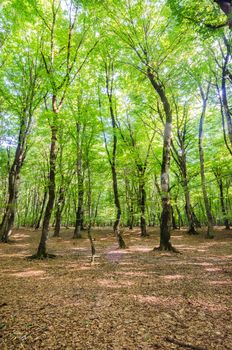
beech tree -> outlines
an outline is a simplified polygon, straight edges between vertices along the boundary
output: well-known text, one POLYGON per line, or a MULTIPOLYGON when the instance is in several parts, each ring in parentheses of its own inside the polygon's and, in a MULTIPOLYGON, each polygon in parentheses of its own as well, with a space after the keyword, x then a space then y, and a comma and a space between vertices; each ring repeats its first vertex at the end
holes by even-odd
MULTIPOLYGON (((22 168, 26 157, 29 145, 29 138, 35 112, 42 98, 39 88, 41 81, 40 77, 41 61, 39 55, 39 43, 35 43, 35 47, 31 46, 23 47, 23 43, 21 41, 16 48, 17 51, 12 54, 11 61, 10 63, 8 59, 8 65, 4 71, 7 82, 4 87, 1 88, 1 93, 7 104, 7 114, 16 117, 16 121, 18 124, 18 132, 16 138, 16 147, 13 161, 9 168, 8 183, 8 197, 5 210, 0 227, 0 236, 2 241, 6 243, 8 241, 15 218, 15 211, 18 194, 21 168, 22 168), (18 70, 12 69, 12 64, 17 64, 18 70), (20 46, 22 50, 18 51, 20 46)), ((28 44, 30 39, 32 38, 28 38, 28 44)))
MULTIPOLYGON (((78 22, 78 9, 73 6, 72 3, 67 3, 68 21, 66 21, 61 5, 61 1, 52 0, 50 5, 51 7, 49 17, 47 20, 47 14, 37 8, 38 17, 40 17, 48 36, 49 49, 47 50, 47 43, 44 38, 43 46, 41 53, 51 93, 51 113, 50 124, 51 136, 49 165, 48 201, 46 207, 43 221, 41 238, 36 256, 39 258, 47 256, 46 243, 48 237, 49 225, 55 199, 55 181, 56 169, 57 147, 57 135, 59 127, 59 115, 70 86, 74 81, 88 58, 96 43, 87 51, 81 60, 78 56, 84 42, 88 31, 82 21, 83 31, 80 36, 76 31, 76 27, 78 22), (60 40, 61 30, 63 35, 63 30, 65 30, 66 36, 66 41, 60 40), (63 26, 58 20, 63 13, 63 26), (59 46, 59 52, 57 49, 59 46), (59 53, 57 56, 57 50, 59 53)), ((80 17, 81 21, 84 20, 80 17)))
POLYGON ((114 64, 113 60, 109 55, 108 59, 106 58, 104 63, 105 73, 105 80, 106 92, 108 100, 109 112, 111 121, 112 133, 112 152, 109 148, 105 132, 103 130, 105 146, 108 158, 110 165, 112 177, 112 181, 114 197, 114 201, 116 209, 116 219, 113 226, 113 229, 118 241, 119 247, 123 249, 127 247, 126 246, 122 234, 120 231, 121 209, 121 205, 119 197, 118 182, 117 168, 116 164, 117 160, 117 152, 118 140, 116 119, 115 110, 115 104, 113 99, 114 85, 114 74, 115 76, 114 68, 114 64))

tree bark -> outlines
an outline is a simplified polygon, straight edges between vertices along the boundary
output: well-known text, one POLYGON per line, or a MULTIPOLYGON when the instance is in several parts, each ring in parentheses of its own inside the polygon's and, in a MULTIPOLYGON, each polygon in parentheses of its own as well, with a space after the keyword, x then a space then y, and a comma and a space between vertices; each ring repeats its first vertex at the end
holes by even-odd
POLYGON ((146 203, 146 194, 145 187, 144 174, 143 172, 139 172, 139 198, 140 216, 140 221, 141 237, 145 237, 150 235, 147 232, 145 215, 146 203))
POLYGON ((76 124, 77 134, 77 169, 78 189, 78 202, 76 214, 76 220, 73 238, 76 239, 82 238, 81 231, 83 224, 83 212, 84 192, 84 180, 83 169, 82 148, 80 138, 81 125, 78 123, 76 124))
POLYGON ((43 199, 41 208, 37 222, 35 226, 35 230, 38 230, 40 227, 40 225, 44 211, 44 210, 46 203, 48 194, 47 187, 48 186, 45 186, 43 199))
POLYGON ((64 187, 62 186, 61 185, 59 192, 58 200, 57 203, 57 207, 55 217, 55 224, 54 233, 53 237, 58 237, 60 236, 61 220, 63 210, 65 203, 64 187))
POLYGON ((113 139, 113 146, 112 155, 110 155, 106 141, 105 142, 107 152, 109 161, 111 168, 113 187, 114 197, 114 201, 116 209, 116 219, 114 223, 113 228, 115 234, 118 242, 119 248, 123 249, 127 248, 120 230, 121 208, 119 197, 118 188, 117 174, 116 167, 117 141, 118 143, 116 128, 116 120, 113 107, 113 99, 112 101, 113 93, 113 84, 114 78, 113 80, 114 66, 112 61, 109 64, 105 63, 106 83, 106 89, 109 103, 109 107, 111 120, 113 139))
POLYGON ((83 206, 84 196, 83 183, 83 179, 79 179, 78 184, 78 205, 76 213, 76 217, 75 228, 73 238, 76 239, 82 238, 81 231, 83 224, 83 206))
POLYGON ((186 205, 185 206, 186 214, 188 222, 189 229, 188 230, 188 234, 193 235, 199 234, 198 233, 195 229, 194 218, 192 209, 190 199, 190 193, 189 191, 187 178, 185 178, 183 179, 184 185, 184 189, 185 201, 186 205))
POLYGON ((213 232, 213 218, 211 213, 209 201, 207 193, 206 185, 205 170, 204 156, 203 141, 203 128, 208 97, 208 96, 210 85, 208 85, 208 87, 206 95, 204 93, 202 89, 201 90, 202 101, 203 103, 199 126, 199 135, 198 144, 199 150, 200 164, 201 182, 203 197, 206 212, 207 222, 207 233, 206 238, 212 238, 214 237, 213 232))
POLYGON ((9 239, 14 222, 16 206, 18 191, 18 186, 20 178, 20 172, 24 162, 26 155, 27 150, 26 146, 27 138, 28 131, 31 123, 31 116, 27 117, 22 117, 21 122, 17 146, 12 166, 11 166, 8 178, 8 199, 5 212, 0 227, 0 238, 2 242, 7 243, 9 239))
POLYGON ((194 235, 198 233, 195 229, 195 225, 193 215, 190 198, 190 193, 188 184, 189 182, 187 172, 186 150, 187 148, 186 144, 187 124, 188 121, 185 109, 183 115, 184 120, 184 124, 181 129, 181 127, 179 124, 179 120, 178 109, 176 105, 177 123, 177 142, 180 149, 178 151, 173 142, 171 142, 172 148, 173 159, 174 159, 180 171, 181 179, 181 183, 184 191, 185 201, 185 210, 189 228, 188 230, 188 234, 192 234, 194 235))
POLYGON ((222 179, 219 180, 220 197, 221 206, 223 217, 225 228, 229 230, 230 228, 229 224, 229 220, 228 220, 225 206, 224 195, 222 179))
POLYGON ((119 248, 124 249, 126 248, 126 246, 121 233, 120 230, 121 209, 118 190, 117 175, 116 168, 114 160, 113 163, 111 167, 112 176, 113 184, 114 199, 116 210, 116 219, 113 226, 113 229, 118 241, 119 247, 119 248))
POLYGON ((48 200, 45 211, 42 228, 42 232, 40 241, 36 256, 38 258, 45 258, 48 256, 46 247, 46 243, 48 238, 49 229, 49 225, 51 217, 55 199, 55 179, 56 169, 57 147, 57 127, 55 123, 56 123, 56 114, 54 113, 53 119, 53 123, 51 127, 51 142, 50 146, 49 167, 49 171, 48 194, 48 200))
POLYGON ((171 207, 172 222, 172 226, 173 230, 177 230, 178 228, 176 222, 174 211, 174 207, 172 206, 171 207))
POLYGON ((215 169, 214 172, 214 174, 216 178, 220 193, 220 201, 222 214, 225 227, 225 229, 230 229, 229 222, 227 215, 225 202, 224 195, 223 184, 221 174, 219 169, 215 169))
POLYGON ((231 114, 230 109, 228 105, 227 90, 226 85, 227 67, 228 66, 225 66, 222 73, 222 81, 221 86, 222 102, 224 111, 226 118, 228 134, 228 137, 230 142, 231 148, 232 146, 232 125, 231 114))
POLYGON ((147 75, 153 87, 159 96, 161 100, 163 107, 165 115, 165 122, 163 140, 163 152, 161 170, 161 189, 162 205, 162 209, 160 229, 160 241, 159 250, 177 251, 172 245, 170 241, 171 235, 170 236, 171 226, 171 208, 169 191, 170 183, 169 177, 170 165, 170 153, 172 133, 172 111, 163 86, 159 80, 157 81, 154 75, 148 67, 147 71, 147 75))

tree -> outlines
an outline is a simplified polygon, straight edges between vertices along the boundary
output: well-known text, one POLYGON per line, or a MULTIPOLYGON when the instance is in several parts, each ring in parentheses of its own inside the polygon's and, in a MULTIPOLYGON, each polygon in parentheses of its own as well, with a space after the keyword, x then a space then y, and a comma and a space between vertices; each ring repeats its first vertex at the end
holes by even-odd
POLYGON ((173 38, 169 38, 169 31, 166 20, 157 9, 149 4, 149 11, 147 11, 148 4, 142 4, 139 0, 138 3, 133 4, 129 2, 123 9, 124 13, 120 12, 121 17, 112 15, 114 23, 113 30, 126 46, 127 50, 130 49, 135 55, 133 64, 148 80, 153 88, 161 104, 165 119, 164 123, 163 144, 163 151, 161 171, 162 210, 160 230, 160 250, 175 250, 170 243, 171 217, 171 210, 169 190, 170 186, 169 172, 170 168, 170 153, 172 129, 172 110, 167 91, 162 73, 168 56, 172 54, 177 48, 178 36, 173 38), (163 45, 163 51, 159 52, 159 56, 154 50, 154 36, 157 41, 156 46, 162 46, 165 39, 167 43, 165 48, 163 45), (160 20, 160 28, 154 27, 153 23, 154 13, 156 18, 160 20), (151 7, 154 12, 151 17, 151 7))
MULTIPOLYGON (((50 124, 51 136, 49 164, 48 201, 46 207, 43 221, 41 238, 37 252, 36 257, 40 258, 47 257, 46 244, 48 236, 49 226, 55 199, 55 181, 56 169, 57 147, 57 135, 59 127, 59 115, 70 86, 75 80, 81 69, 87 60, 89 55, 95 47, 96 43, 85 53, 84 57, 77 65, 78 56, 85 40, 88 29, 84 28, 80 36, 76 30, 77 24, 82 25, 77 21, 78 17, 78 9, 73 7, 72 3, 68 4, 68 24, 61 7, 61 2, 56 0, 52 0, 51 5, 49 23, 44 13, 37 9, 39 16, 44 24, 44 29, 46 29, 49 40, 49 49, 47 52, 47 43, 45 39, 41 53, 51 93, 51 117, 50 124), (62 32, 66 31, 66 41, 59 40, 62 32), (63 15, 63 23, 58 23, 58 19, 63 15)), ((84 20, 80 14, 79 19, 84 20)))
POLYGON ((20 175, 27 153, 29 145, 29 138, 35 112, 42 98, 41 93, 39 90, 40 82, 40 72, 41 64, 39 56, 38 42, 35 47, 31 46, 29 49, 25 46, 23 51, 22 41, 17 44, 17 51, 18 51, 21 46, 21 53, 15 52, 13 55, 11 63, 5 72, 7 79, 7 84, 1 92, 5 99, 8 105, 8 113, 16 116, 18 124, 18 132, 14 157, 12 165, 10 166, 8 178, 8 197, 4 215, 0 227, 0 237, 3 242, 7 243, 14 223, 15 215, 15 211, 18 194, 20 175))
POLYGON ((181 183, 183 187, 184 191, 185 201, 185 209, 189 227, 188 234, 197 234, 195 229, 195 225, 194 214, 190 199, 189 180, 187 170, 187 160, 186 158, 187 154, 187 150, 189 146, 189 143, 187 139, 188 133, 189 120, 188 113, 188 106, 184 105, 183 108, 182 116, 179 115, 179 109, 177 104, 175 104, 176 109, 177 133, 176 131, 177 136, 175 139, 177 146, 175 144, 173 140, 171 144, 172 146, 172 155, 179 169, 181 176, 181 183))
POLYGON ((214 237, 213 232, 213 219, 211 211, 206 188, 205 169, 204 159, 203 138, 203 129, 205 117, 206 110, 210 87, 211 83, 208 83, 208 85, 205 93, 203 89, 200 85, 200 92, 202 100, 202 109, 199 126, 199 137, 198 141, 199 151, 200 162, 201 182, 202 190, 205 208, 206 212, 207 220, 207 233, 206 238, 212 238, 214 237))
POLYGON ((114 201, 116 209, 116 219, 113 226, 113 229, 118 241, 119 247, 123 249, 127 248, 120 230, 121 210, 121 205, 119 197, 118 185, 117 170, 116 164, 117 150, 118 139, 117 132, 116 116, 115 115, 113 99, 114 77, 114 63, 111 57, 108 57, 108 60, 105 60, 104 64, 105 72, 106 92, 108 100, 109 110, 111 122, 112 130, 112 140, 113 138, 112 147, 112 152, 111 154, 107 142, 106 135, 104 132, 104 138, 105 146, 111 170, 114 197, 114 201))

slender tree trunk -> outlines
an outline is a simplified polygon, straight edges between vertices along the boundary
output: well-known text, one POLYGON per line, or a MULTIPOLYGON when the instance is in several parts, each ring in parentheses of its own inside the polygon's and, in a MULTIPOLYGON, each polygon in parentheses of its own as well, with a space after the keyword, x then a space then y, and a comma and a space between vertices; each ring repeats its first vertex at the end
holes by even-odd
POLYGON ((228 136, 230 143, 231 148, 232 146, 232 126, 231 113, 230 109, 228 105, 227 95, 226 82, 226 71, 223 70, 222 83, 221 90, 222 96, 222 100, 224 111, 226 118, 228 134, 228 136))
MULTIPOLYGON (((91 263, 94 263, 96 252, 96 250, 93 237, 92 236, 91 231, 92 225, 94 225, 96 218, 96 216, 92 217, 92 189, 91 178, 91 174, 88 156, 87 158, 88 176, 88 189, 87 198, 88 216, 89 221, 88 226, 87 233, 90 244, 91 250, 91 263)), ((95 213, 96 215, 96 210, 95 213)))
POLYGON ((141 236, 144 237, 149 236, 149 234, 147 232, 145 215, 146 201, 146 195, 144 178, 144 174, 140 174, 139 185, 139 198, 140 216, 140 222, 141 236))
POLYGON ((43 216, 44 210, 46 203, 48 194, 47 187, 48 186, 45 186, 43 199, 41 208, 37 222, 35 226, 35 230, 38 230, 40 228, 40 224, 43 216))
POLYGON ((191 204, 191 211, 193 218, 195 227, 200 228, 201 228, 201 223, 197 216, 196 215, 194 210, 191 204))
POLYGON ((129 182, 127 176, 126 178, 126 174, 124 174, 125 178, 126 201, 127 213, 127 226, 128 226, 130 230, 132 230, 134 225, 134 211, 133 204, 132 191, 130 188, 129 182))
POLYGON ((134 209, 132 201, 130 204, 129 211, 129 216, 128 225, 130 230, 133 230, 134 224, 134 209))
POLYGON ((171 226, 171 208, 169 192, 169 178, 170 156, 170 152, 171 130, 171 124, 168 122, 166 122, 165 127, 164 136, 163 153, 163 157, 161 169, 161 180, 162 202, 162 212, 161 216, 160 235, 160 245, 159 250, 171 250, 170 236, 171 226))
POLYGON ((51 127, 51 137, 50 152, 49 163, 50 167, 49 172, 48 195, 48 200, 45 211, 42 228, 42 232, 40 241, 36 256, 38 258, 44 258, 48 256, 46 247, 46 243, 48 238, 49 229, 49 225, 51 217, 55 199, 55 179, 56 169, 57 147, 57 127, 55 124, 56 115, 54 115, 53 118, 53 124, 51 127))
POLYGON ((59 194, 58 199, 56 212, 55 217, 55 224, 54 233, 53 237, 58 237, 60 236, 61 220, 63 210, 65 202, 64 189, 63 185, 62 187, 61 185, 59 192, 59 194))
POLYGON ((101 196, 101 191, 98 195, 97 200, 95 207, 94 214, 93 223, 91 224, 95 225, 96 219, 98 214, 98 210, 101 196))
POLYGON ((178 217, 178 227, 180 230, 181 226, 183 226, 183 222, 180 210, 178 206, 176 206, 176 209, 178 217))
POLYGON ((188 234, 193 235, 199 234, 198 233, 195 229, 194 218, 191 205, 190 198, 190 193, 189 191, 187 178, 184 178, 183 180, 184 184, 184 188, 185 202, 186 205, 185 206, 186 214, 188 222, 189 230, 188 229, 188 234))
POLYGON ((114 199, 116 210, 116 219, 114 223, 113 228, 115 234, 119 245, 119 248, 123 249, 127 248, 120 230, 121 208, 119 197, 118 188, 117 174, 116 167, 117 142, 116 124, 116 120, 113 107, 113 88, 114 76, 113 78, 114 72, 114 66, 112 61, 110 64, 105 63, 106 83, 106 89, 109 103, 109 107, 112 127, 113 141, 113 148, 111 157, 108 149, 106 140, 105 138, 105 143, 109 161, 111 166, 112 179, 113 185, 114 199))
POLYGON ((209 201, 207 193, 206 185, 205 170, 204 156, 203 141, 203 128, 204 122, 207 103, 209 90, 209 85, 208 88, 206 96, 205 96, 203 91, 201 88, 201 92, 203 104, 199 127, 199 138, 198 142, 199 150, 200 164, 201 182, 203 197, 206 212, 207 220, 207 233, 206 238, 212 238, 214 237, 213 232, 213 218, 211 213, 209 201))
POLYGON ((188 222, 189 229, 188 230, 188 234, 193 235, 199 234, 198 233, 195 229, 195 227, 193 213, 191 205, 190 197, 190 193, 188 183, 187 169, 186 154, 186 150, 184 146, 184 140, 180 140, 182 141, 181 144, 181 159, 180 163, 181 167, 180 167, 182 175, 183 181, 183 186, 185 198, 185 206, 186 214, 188 222))
POLYGON ((27 133, 31 122, 31 118, 29 116, 28 125, 25 124, 25 119, 22 119, 22 123, 21 123, 17 147, 14 158, 14 161, 10 169, 8 180, 8 199, 6 209, 0 227, 0 238, 2 242, 7 243, 9 239, 14 222, 16 206, 17 201, 18 189, 18 185, 20 178, 20 172, 24 162, 26 155, 26 147, 27 133))
POLYGON ((162 209, 160 229, 160 243, 159 250, 163 250, 176 251, 176 250, 172 245, 170 241, 171 235, 170 236, 172 222, 171 217, 171 208, 169 191, 170 181, 169 177, 170 165, 170 155, 172 132, 172 111, 163 86, 161 82, 155 78, 154 74, 151 71, 149 67, 147 70, 147 75, 153 87, 159 96, 161 100, 163 107, 165 115, 165 123, 163 139, 163 153, 161 169, 161 187, 162 205, 162 209))
MULTIPOLYGON (((185 210, 189 228, 187 233, 193 235, 198 234, 195 228, 194 220, 193 215, 191 208, 190 193, 188 185, 187 167, 186 156, 186 143, 187 123, 187 119, 185 119, 184 126, 182 131, 181 133, 178 129, 178 138, 180 147, 180 151, 179 153, 177 149, 172 142, 173 157, 176 163, 179 168, 182 180, 181 182, 183 187, 185 199, 185 210)), ((177 114, 178 116, 178 111, 177 114)), ((178 124, 177 127, 179 126, 178 124)))
POLYGON ((120 227, 121 211, 121 207, 119 197, 118 188, 117 177, 116 168, 114 162, 113 163, 111 167, 113 184, 114 198, 114 200, 116 208, 117 213, 116 214, 116 219, 113 226, 113 229, 118 241, 119 247, 119 248, 124 249, 126 248, 126 246, 120 231, 120 227))
POLYGON ((174 214, 174 210, 173 206, 171 206, 172 216, 172 226, 173 230, 177 230, 178 228, 176 222, 175 215, 174 214))
POLYGON ((81 231, 83 224, 83 208, 84 194, 83 183, 83 179, 80 179, 79 177, 78 184, 78 205, 76 213, 76 220, 74 233, 73 238, 76 239, 82 238, 81 231))
POLYGON ((225 203, 224 199, 224 195, 222 179, 220 178, 219 177, 218 182, 220 193, 220 200, 222 213, 224 222, 225 228, 229 230, 230 228, 228 219, 226 211, 225 203))
POLYGON ((83 169, 82 148, 80 138, 81 125, 78 123, 76 124, 77 132, 77 169, 78 189, 78 202, 76 214, 76 220, 73 238, 76 239, 82 238, 81 231, 83 224, 83 213, 84 193, 84 180, 83 169))
POLYGON ((34 191, 33 202, 32 211, 32 215, 30 225, 31 228, 35 227, 36 224, 37 214, 39 206, 39 195, 36 189, 34 191))

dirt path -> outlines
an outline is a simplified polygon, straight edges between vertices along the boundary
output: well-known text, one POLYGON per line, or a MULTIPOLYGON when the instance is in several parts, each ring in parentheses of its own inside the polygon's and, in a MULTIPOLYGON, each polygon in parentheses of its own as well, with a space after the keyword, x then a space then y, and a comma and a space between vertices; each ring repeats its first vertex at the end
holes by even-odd
POLYGON ((152 252, 152 248, 158 244, 158 230, 151 230, 150 238, 140 239, 138 229, 124 235, 129 247, 126 251, 118 250, 109 228, 101 231, 95 229, 94 234, 98 257, 94 265, 90 265, 90 255, 88 239, 72 240, 72 230, 64 231, 61 239, 49 239, 49 252, 59 254, 56 259, 37 261, 27 261, 25 257, 35 253, 40 233, 27 230, 17 230, 12 237, 14 243, 8 245, 0 244, 0 326, 1 332, 0 349, 34 349, 117 350, 183 349, 232 350, 232 312, 231 308, 232 274, 232 233, 217 229, 215 240, 205 240, 203 233, 196 237, 187 237, 183 231, 174 231, 172 242, 184 254, 178 255, 167 253, 152 252))

